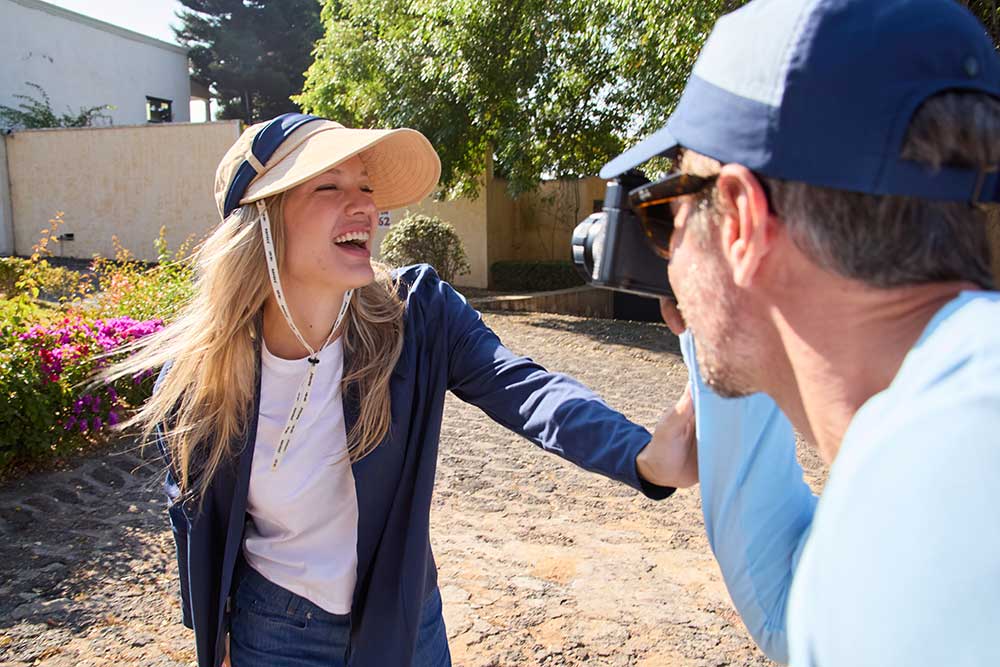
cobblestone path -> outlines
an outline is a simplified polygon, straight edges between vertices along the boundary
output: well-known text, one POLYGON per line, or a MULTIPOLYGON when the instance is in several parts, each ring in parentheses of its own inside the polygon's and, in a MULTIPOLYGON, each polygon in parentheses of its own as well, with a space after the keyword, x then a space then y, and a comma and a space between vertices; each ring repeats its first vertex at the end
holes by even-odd
MULTIPOLYGON (((450 397, 446 410, 431 526, 454 664, 478 667, 593 665, 648 667, 666 665, 707 667, 770 664, 753 645, 731 607, 705 540, 697 490, 682 491, 664 502, 647 501, 629 489, 573 467, 509 433, 474 408, 450 397)), ((25 478, 0 489, 0 666, 190 665, 194 659, 192 634, 180 624, 173 547, 160 488, 160 471, 133 451, 91 457, 73 469, 25 478)), ((686 377, 674 339, 664 327, 550 315, 486 314, 486 320, 513 350, 581 380, 634 420, 651 427, 661 410, 679 395, 686 377)), ((817 483, 823 471, 816 457, 804 457, 810 482, 817 483)))

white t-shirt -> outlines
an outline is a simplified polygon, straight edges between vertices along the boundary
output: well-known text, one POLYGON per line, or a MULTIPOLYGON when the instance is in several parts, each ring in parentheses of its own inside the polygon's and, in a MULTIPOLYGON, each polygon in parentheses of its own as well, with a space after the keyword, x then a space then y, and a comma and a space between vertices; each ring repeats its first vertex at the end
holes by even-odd
POLYGON ((279 438, 289 416, 299 384, 307 372, 309 362, 305 358, 294 360, 279 359, 262 346, 261 400, 248 498, 248 512, 252 520, 248 523, 243 552, 250 565, 269 580, 335 614, 350 613, 356 579, 358 506, 352 470, 347 456, 345 423, 342 400, 343 346, 339 338, 318 353, 320 361, 307 404, 295 430, 295 436, 276 470, 270 469, 279 438))

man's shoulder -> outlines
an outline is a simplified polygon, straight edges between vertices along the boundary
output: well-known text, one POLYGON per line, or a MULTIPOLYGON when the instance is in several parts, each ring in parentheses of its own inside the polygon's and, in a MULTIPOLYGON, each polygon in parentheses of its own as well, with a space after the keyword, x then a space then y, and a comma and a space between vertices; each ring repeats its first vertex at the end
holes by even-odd
POLYGON ((891 386, 865 404, 852 421, 831 470, 813 526, 815 539, 842 554, 860 551, 868 565, 854 564, 891 582, 899 576, 933 576, 937 568, 971 567, 979 550, 1000 551, 1000 533, 983 529, 995 521, 994 501, 1000 489, 1000 324, 1000 296, 995 293, 970 293, 950 303, 931 323, 891 386), (909 558, 912 549, 922 557, 909 558), (973 550, 966 554, 956 548, 973 550))
POLYGON ((920 442, 935 438, 941 427, 955 433, 956 429, 990 427, 1000 430, 1000 294, 993 292, 966 292, 948 304, 932 319, 921 337, 908 354, 890 386, 866 402, 856 414, 844 439, 841 452, 850 452, 860 440, 867 443, 916 438, 920 442))
POLYGON ((790 619, 799 637, 805 636, 820 664, 856 664, 861 657, 866 664, 984 664, 985 655, 997 656, 1000 649, 988 636, 1000 623, 1000 560, 1000 532, 996 531, 995 501, 1000 487, 1000 395, 954 396, 949 402, 943 394, 913 404, 907 418, 892 414, 879 427, 851 433, 831 469, 796 577, 790 619), (852 636, 850 645, 843 643, 843 636, 852 636), (801 613, 805 623, 791 619, 801 613))
POLYGON ((961 368, 974 371, 978 369, 995 368, 1000 364, 1000 293, 992 291, 976 291, 962 293, 943 307, 934 317, 910 352, 896 380, 923 379, 932 381, 943 378, 948 373, 961 368))
POLYGON ((946 460, 951 469, 965 469, 965 465, 989 459, 993 462, 993 492, 1000 490, 1000 436, 1000 294, 993 292, 966 292, 946 305, 933 319, 907 356, 890 386, 870 399, 858 410, 845 435, 834 468, 844 468, 853 477, 855 469, 906 470, 908 475, 933 477, 941 473, 941 463, 946 460))

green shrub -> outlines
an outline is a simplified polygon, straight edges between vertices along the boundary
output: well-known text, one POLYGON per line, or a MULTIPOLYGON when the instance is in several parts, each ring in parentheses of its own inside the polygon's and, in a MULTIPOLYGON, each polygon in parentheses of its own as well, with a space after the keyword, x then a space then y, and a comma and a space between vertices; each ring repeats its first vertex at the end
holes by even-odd
POLYGON ((444 281, 451 282, 456 276, 469 273, 470 268, 465 251, 460 238, 452 226, 437 217, 417 214, 408 216, 392 226, 382 242, 381 249, 382 260, 391 266, 398 267, 416 263, 427 263, 433 266, 444 281))
POLYGON ((22 295, 11 299, 0 299, 0 350, 5 349, 15 340, 17 335, 26 331, 35 324, 48 324, 64 316, 59 309, 43 305, 22 295))
POLYGON ((12 297, 21 293, 17 286, 31 266, 30 260, 17 257, 2 257, 0 260, 0 297, 12 297))
POLYGON ((30 259, 0 262, 0 277, 15 296, 0 300, 0 471, 18 461, 36 460, 98 440, 130 410, 147 397, 152 385, 152 373, 107 384, 92 384, 93 373, 111 361, 119 347, 158 330, 187 302, 193 291, 193 275, 186 244, 172 254, 167 248, 162 229, 156 244, 160 263, 151 268, 118 246, 115 260, 95 259, 94 270, 101 291, 92 298, 82 299, 91 289, 90 279, 77 272, 50 266, 44 258, 62 217, 60 212, 43 235, 30 259), (60 301, 75 300, 55 306, 38 301, 40 295, 60 297, 60 301))
POLYGON ((50 256, 49 244, 57 241, 56 231, 63 223, 63 212, 57 212, 53 219, 49 219, 49 227, 42 230, 40 238, 33 248, 33 254, 28 258, 18 258, 14 257, 0 258, 0 295, 11 299, 22 295, 34 299, 42 298, 63 302, 81 298, 91 291, 92 286, 89 280, 82 274, 67 268, 52 266, 46 258, 50 256))
POLYGON ((62 302, 70 301, 83 296, 90 292, 92 287, 90 283, 82 273, 67 268, 49 265, 45 260, 43 265, 39 267, 37 280, 42 298, 62 302))
POLYGON ((34 460, 69 450, 97 439, 118 422, 124 412, 136 406, 148 396, 152 381, 152 372, 132 378, 124 378, 112 384, 91 384, 93 373, 111 361, 116 348, 161 329, 162 324, 158 319, 140 323, 128 318, 92 320, 77 316, 64 318, 49 325, 36 324, 18 333, 8 333, 0 353, 0 470, 17 461, 34 460))
POLYGON ((92 265, 98 281, 98 293, 90 311, 101 318, 128 317, 138 320, 160 319, 166 322, 172 321, 192 296, 194 291, 194 271, 190 260, 188 243, 183 244, 177 251, 171 252, 167 246, 163 228, 156 242, 159 263, 151 267, 135 259, 129 251, 116 244, 117 251, 115 259, 97 258, 92 265))
POLYGON ((0 297, 12 298, 23 294, 43 299, 63 302, 72 300, 82 296, 89 292, 91 287, 85 276, 79 272, 64 267, 52 266, 46 259, 6 257, 0 259, 0 297))
POLYGON ((564 261, 498 261, 491 266, 492 288, 504 291, 526 291, 530 292, 554 290, 579 286, 584 284, 583 278, 579 275, 572 262, 564 261))

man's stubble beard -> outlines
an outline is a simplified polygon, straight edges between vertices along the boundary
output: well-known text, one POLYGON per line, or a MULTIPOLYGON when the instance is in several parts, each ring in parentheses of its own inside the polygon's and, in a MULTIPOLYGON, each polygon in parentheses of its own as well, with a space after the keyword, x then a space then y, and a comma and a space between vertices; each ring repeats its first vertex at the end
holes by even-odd
POLYGON ((702 377, 707 385, 721 397, 736 398, 758 392, 748 372, 747 364, 752 357, 752 342, 746 331, 746 323, 741 324, 736 286, 721 265, 721 260, 705 252, 706 257, 704 262, 692 264, 679 293, 679 307, 696 339, 697 359, 702 377))

